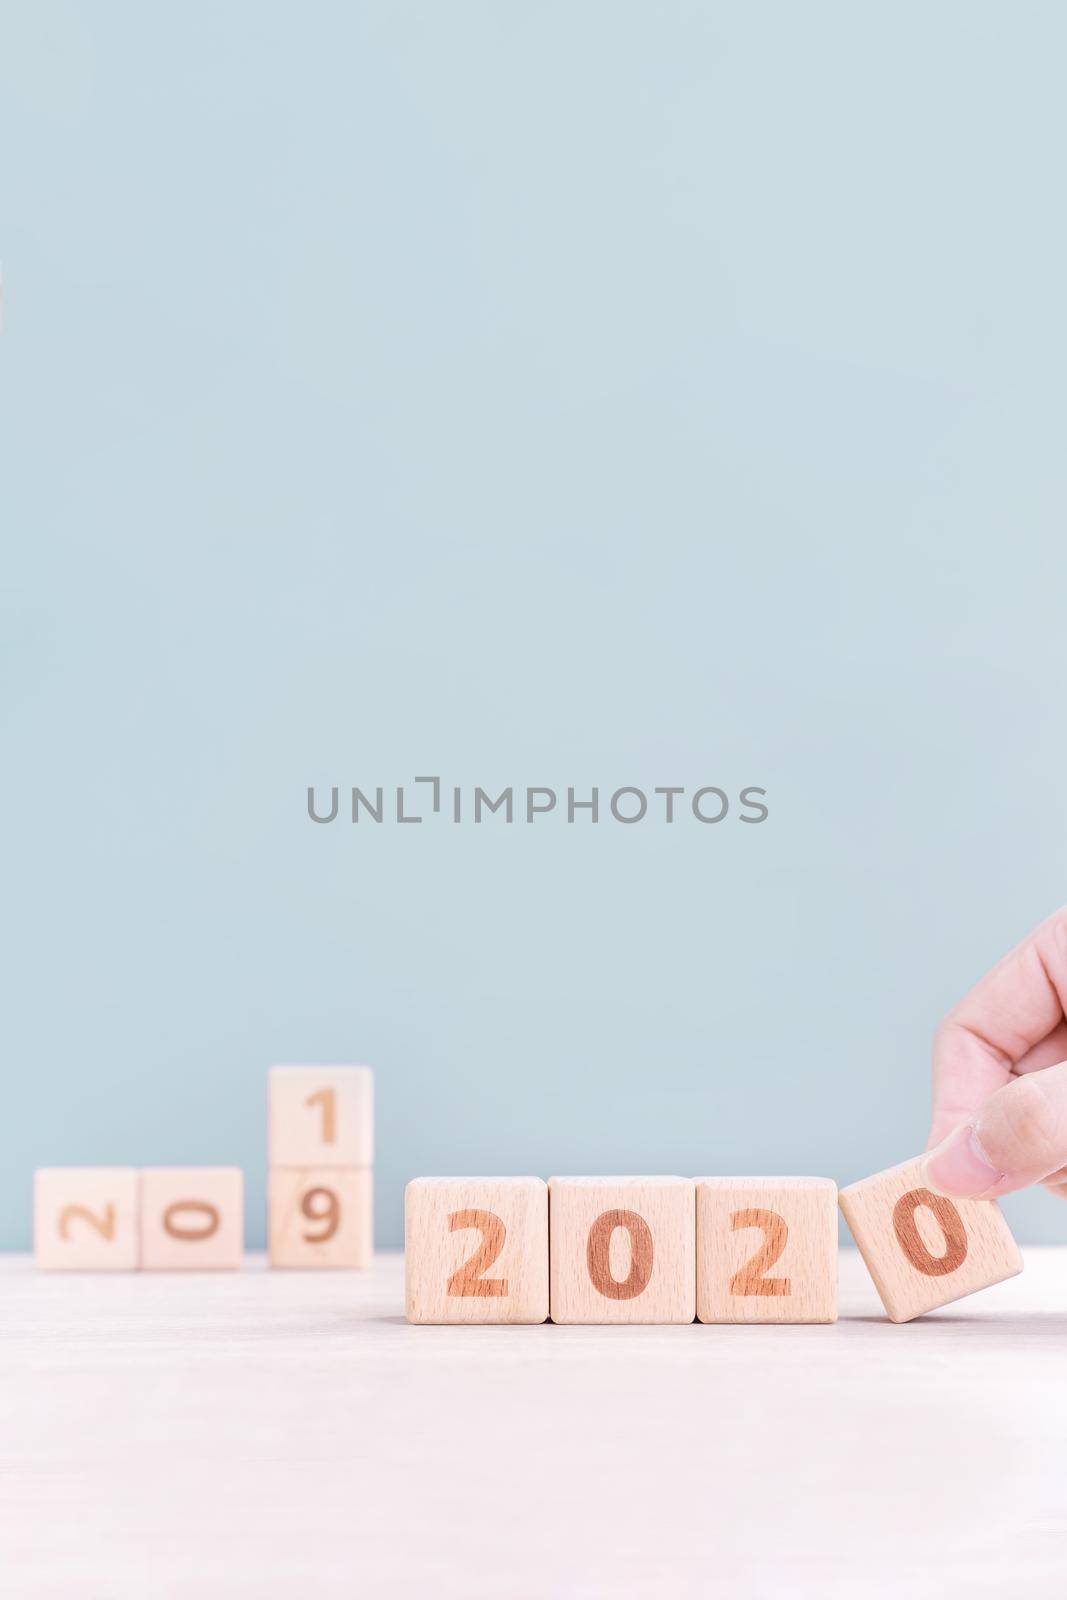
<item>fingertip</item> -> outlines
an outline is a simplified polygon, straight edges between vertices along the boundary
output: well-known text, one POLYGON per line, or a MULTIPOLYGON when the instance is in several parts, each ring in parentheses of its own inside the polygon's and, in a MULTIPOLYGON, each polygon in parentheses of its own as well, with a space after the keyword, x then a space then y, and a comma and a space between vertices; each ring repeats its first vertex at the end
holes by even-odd
POLYGON ((1005 1177, 987 1158, 979 1143, 973 1125, 965 1124, 956 1129, 926 1155, 923 1167, 924 1180, 929 1188, 950 1198, 978 1198, 987 1196, 1005 1181, 1005 1177))

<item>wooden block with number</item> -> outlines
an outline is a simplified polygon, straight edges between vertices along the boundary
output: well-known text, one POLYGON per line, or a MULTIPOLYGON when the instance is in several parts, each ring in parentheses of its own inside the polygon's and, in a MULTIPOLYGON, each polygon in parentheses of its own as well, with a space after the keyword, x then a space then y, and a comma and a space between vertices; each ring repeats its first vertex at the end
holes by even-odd
POLYGON ((706 1323, 833 1323, 837 1315, 837 1186, 832 1180, 817 1178, 710 1178, 696 1179, 697 1273, 697 1320, 706 1323))
POLYGON ((676 1177, 578 1177, 550 1179, 550 1313, 555 1323, 691 1323, 695 1315, 696 1275, 695 1186, 692 1180, 676 1177))
POLYGON ((274 1066, 268 1073, 268 1164, 294 1168, 325 1167, 367 1167, 373 1165, 373 1072, 366 1066, 274 1066))
POLYGON ((210 1270, 237 1269, 241 1263, 244 1234, 244 1175, 238 1168, 146 1168, 141 1173, 141 1267, 146 1270, 210 1270))
POLYGON ((840 1207, 892 1321, 901 1323, 1020 1273, 1022 1258, 999 1207, 993 1201, 949 1199, 924 1187, 920 1157, 841 1190, 840 1207))
POLYGON ((274 1167, 269 1172, 269 1255, 272 1268, 361 1268, 370 1264, 373 1253, 373 1174, 369 1168, 313 1168, 297 1169, 274 1167))
POLYGON ((135 1270, 139 1263, 140 1179, 134 1168, 49 1168, 36 1171, 34 1185, 34 1246, 36 1265, 47 1270, 135 1270))
POLYGON ((406 1311, 410 1323, 542 1323, 549 1313, 548 1188, 540 1178, 429 1178, 410 1181, 405 1194, 406 1311))

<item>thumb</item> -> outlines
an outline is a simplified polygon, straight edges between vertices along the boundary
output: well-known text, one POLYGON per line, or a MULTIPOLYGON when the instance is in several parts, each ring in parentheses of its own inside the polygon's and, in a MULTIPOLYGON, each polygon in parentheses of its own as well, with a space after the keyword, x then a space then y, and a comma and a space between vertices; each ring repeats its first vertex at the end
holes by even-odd
POLYGON ((926 1155, 924 1173, 929 1187, 951 1197, 993 1198, 1038 1182, 1067 1165, 1067 1061, 1018 1078, 993 1093, 965 1122, 926 1155))

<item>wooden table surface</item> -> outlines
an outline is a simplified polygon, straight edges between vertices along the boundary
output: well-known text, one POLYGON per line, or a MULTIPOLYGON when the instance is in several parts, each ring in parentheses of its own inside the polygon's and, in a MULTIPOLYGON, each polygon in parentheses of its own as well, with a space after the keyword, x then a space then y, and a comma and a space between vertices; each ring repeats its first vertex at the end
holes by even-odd
POLYGON ((267 1272, 255 1257, 239 1275, 39 1275, 25 1257, 0 1258, 0 1587, 4 1599, 167 1600, 171 1597, 252 1597, 457 1596, 466 1600, 562 1597, 834 1597, 1057 1596, 1067 1590, 1067 1250, 1029 1250, 1024 1275, 906 1327, 887 1324, 858 1257, 841 1253, 841 1321, 831 1327, 411 1328, 402 1319, 402 1259, 386 1254, 365 1274, 267 1272))

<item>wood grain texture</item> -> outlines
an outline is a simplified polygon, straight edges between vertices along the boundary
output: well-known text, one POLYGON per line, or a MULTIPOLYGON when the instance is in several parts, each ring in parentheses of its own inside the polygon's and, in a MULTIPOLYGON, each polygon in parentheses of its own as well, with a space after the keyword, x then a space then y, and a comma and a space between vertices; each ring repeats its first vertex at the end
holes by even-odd
POLYGON ((696 1179, 697 1277, 697 1318, 704 1323, 830 1323, 837 1318, 837 1186, 832 1180, 806 1177, 713 1178, 696 1179))
POLYGON ((323 1167, 370 1167, 374 1160, 373 1101, 373 1072, 367 1066, 274 1066, 268 1071, 268 1165, 296 1168, 323 1167))
POLYGON ((405 1198, 406 1314, 411 1323, 497 1323, 534 1324, 544 1322, 549 1312, 548 1263, 548 1189, 543 1180, 535 1177, 483 1178, 426 1177, 408 1183, 405 1198))
POLYGON ((404 1320, 403 1258, 381 1253, 367 1272, 270 1273, 256 1256, 238 1274, 36 1274, 28 1258, 0 1258, 0 1591, 11 1600, 600 1600, 704 1600, 715 1593, 764 1600, 1062 1600, 1067 1529, 1062 1443, 1067 1435, 1067 1250, 1027 1250, 1025 1274, 901 1329, 888 1324, 864 1264, 850 1247, 840 1255, 840 1320, 831 1326, 413 1328, 404 1320))
POLYGON ((37 1267, 52 1271, 135 1271, 139 1263, 140 1180, 136 1168, 73 1168, 40 1168, 34 1176, 34 1248, 37 1267))
POLYGON ((692 1180, 676 1177, 562 1177, 549 1180, 550 1256, 550 1314, 555 1323, 689 1323, 694 1320, 696 1287, 695 1188, 692 1180))
POLYGON ((239 1168, 146 1168, 141 1170, 141 1267, 145 1270, 175 1270, 198 1271, 236 1269, 240 1267, 244 1244, 244 1174, 239 1168))
POLYGON ((919 1157, 841 1190, 839 1204, 892 1322, 904 1322, 1011 1277, 1022 1270, 1022 1257, 999 1208, 994 1201, 947 1200, 925 1189, 919 1157))
POLYGON ((319 1168, 295 1169, 272 1167, 268 1176, 268 1237, 270 1262, 273 1267, 318 1269, 365 1268, 373 1256, 373 1176, 369 1168, 319 1168))

